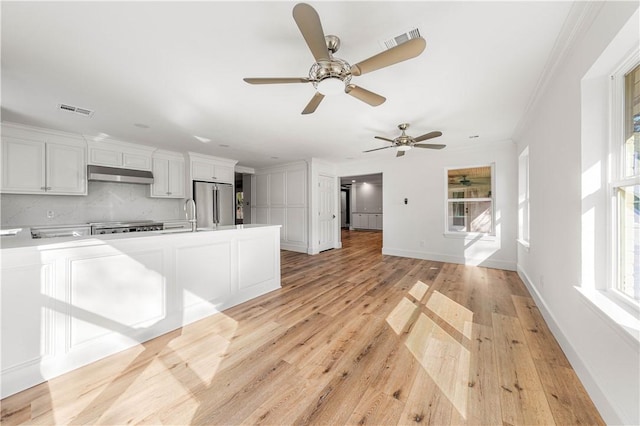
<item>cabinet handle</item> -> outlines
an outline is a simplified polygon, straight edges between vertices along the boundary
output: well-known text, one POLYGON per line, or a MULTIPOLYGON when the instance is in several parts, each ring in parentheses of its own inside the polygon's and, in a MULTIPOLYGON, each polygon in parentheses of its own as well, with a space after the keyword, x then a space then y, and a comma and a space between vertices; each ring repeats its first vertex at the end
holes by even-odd
POLYGON ((51 187, 46 187, 46 190, 50 190, 53 188, 51 187))
POLYGON ((39 189, 44 190, 46 191, 48 189, 44 186, 39 189))
POLYGON ((212 179, 215 180, 218 178, 214 176, 213 175, 212 179))
POLYGON ((167 192, 167 195, 171 195, 172 193, 171 192, 167 192))

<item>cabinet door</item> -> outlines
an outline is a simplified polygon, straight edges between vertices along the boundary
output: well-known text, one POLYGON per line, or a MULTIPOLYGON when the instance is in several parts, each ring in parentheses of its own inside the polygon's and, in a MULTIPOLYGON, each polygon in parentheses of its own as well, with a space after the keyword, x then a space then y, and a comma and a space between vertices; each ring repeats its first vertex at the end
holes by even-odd
POLYGON ((185 169, 184 171, 185 164, 183 160, 169 160, 169 178, 168 183, 169 193, 170 197, 175 198, 185 198, 185 169))
POLYGON ((152 166, 151 155, 143 155, 131 153, 124 152, 122 155, 122 159, 123 167, 132 169, 141 170, 151 170, 152 166))
POLYGON ((373 214, 369 214, 367 218, 367 228, 372 229, 376 229, 376 215, 373 214))
POLYGON ((169 160, 165 159, 157 158, 153 158, 153 174, 154 182, 151 187, 151 197, 165 197, 169 196, 169 160))
POLYGON ((85 148, 80 146, 74 146, 52 143, 46 143, 46 172, 47 194, 86 195, 87 191, 85 148))
POLYGON ((383 216, 380 214, 376 214, 375 217, 375 229, 382 230, 383 228, 383 216))
POLYGON ((153 168, 154 182, 151 187, 151 197, 164 198, 184 198, 185 194, 185 186, 184 161, 161 158, 153 158, 153 168))
POLYGON ((114 150, 110 150, 93 147, 89 147, 89 164, 96 165, 108 166, 113 167, 122 167, 123 164, 122 153, 118 151, 114 150))
POLYGON ((215 180, 215 168, 213 164, 205 161, 201 161, 193 160, 191 165, 192 169, 192 179, 195 180, 211 181, 215 180))
POLYGON ((234 168, 232 167, 216 165, 215 168, 215 181, 217 182, 234 183, 234 168))
POLYGON ((6 137, 2 137, 2 179, 1 188, 2 192, 13 193, 44 193, 46 185, 45 172, 45 143, 37 141, 30 141, 6 137))

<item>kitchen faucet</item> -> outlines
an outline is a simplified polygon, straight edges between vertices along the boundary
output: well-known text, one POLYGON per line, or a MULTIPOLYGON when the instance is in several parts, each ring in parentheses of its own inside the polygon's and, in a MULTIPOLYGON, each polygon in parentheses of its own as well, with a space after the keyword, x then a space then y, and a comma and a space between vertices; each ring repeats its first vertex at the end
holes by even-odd
POLYGON ((196 209, 196 205, 193 199, 190 198, 185 201, 184 209, 186 214, 187 221, 191 224, 191 231, 196 233, 197 226, 196 209))

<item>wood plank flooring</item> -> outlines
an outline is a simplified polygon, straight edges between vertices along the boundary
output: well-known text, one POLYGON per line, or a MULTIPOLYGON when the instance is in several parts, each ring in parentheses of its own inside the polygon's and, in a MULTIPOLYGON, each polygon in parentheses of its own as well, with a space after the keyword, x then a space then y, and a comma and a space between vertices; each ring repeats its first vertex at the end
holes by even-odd
POLYGON ((463 424, 484 425, 509 424, 604 424, 519 277, 514 272, 381 255, 381 233, 373 231, 343 231, 343 248, 314 256, 282 251, 282 289, 233 308, 2 400, 2 424, 173 424, 250 425, 311 424, 326 425, 463 424))

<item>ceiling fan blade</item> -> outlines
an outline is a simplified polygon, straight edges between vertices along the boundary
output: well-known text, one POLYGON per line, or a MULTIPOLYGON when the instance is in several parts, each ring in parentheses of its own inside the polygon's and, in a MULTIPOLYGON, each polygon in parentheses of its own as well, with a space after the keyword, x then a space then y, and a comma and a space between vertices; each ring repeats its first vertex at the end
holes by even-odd
POLYGON ((317 91, 310 101, 302 112, 302 114, 310 114, 314 112, 325 96, 317 91))
POLYGON ((350 84, 345 88, 345 92, 354 97, 372 106, 377 106, 385 102, 387 99, 375 93, 362 88, 352 84, 350 84))
POLYGON ((442 149, 446 147, 446 145, 440 144, 414 144, 413 147, 421 148, 434 149, 442 149))
POLYGON ((294 83, 305 83, 309 82, 309 78, 243 78, 244 81, 250 84, 273 84, 294 83))
POLYGON ((310 5, 303 3, 298 3, 293 9, 293 17, 316 61, 323 59, 331 59, 328 51, 323 30, 319 16, 315 10, 310 5))
POLYGON ((394 140, 378 136, 374 136, 374 138, 386 141, 393 143, 394 143, 394 140))
POLYGON ((385 149, 392 148, 394 147, 392 146, 388 146, 386 147, 378 148, 365 151, 362 152, 366 152, 364 153, 369 152, 385 149))
POLYGON ((352 75, 357 76, 377 70, 418 56, 419 54, 423 52, 426 46, 426 42, 422 36, 408 41, 371 57, 356 64, 351 66, 351 71, 352 75))
POLYGON ((404 156, 405 155, 405 151, 397 151, 396 157, 404 156))
POLYGON ((438 131, 435 131, 428 133, 415 138, 414 139, 415 142, 419 142, 433 138, 442 136, 442 132, 438 131))

